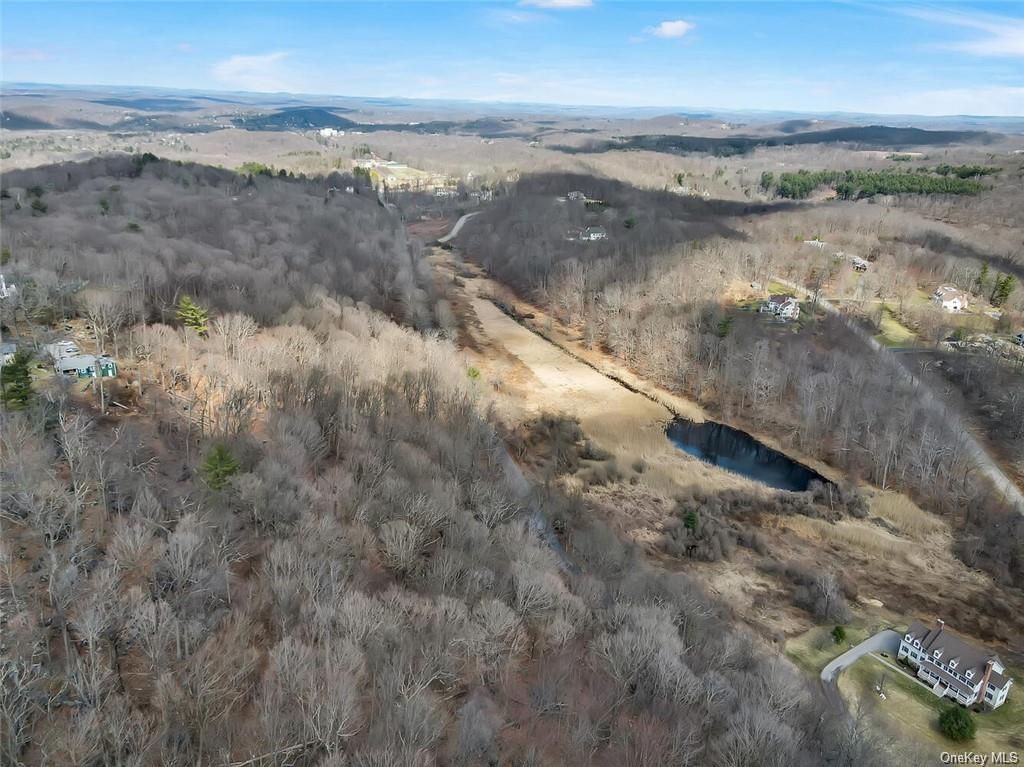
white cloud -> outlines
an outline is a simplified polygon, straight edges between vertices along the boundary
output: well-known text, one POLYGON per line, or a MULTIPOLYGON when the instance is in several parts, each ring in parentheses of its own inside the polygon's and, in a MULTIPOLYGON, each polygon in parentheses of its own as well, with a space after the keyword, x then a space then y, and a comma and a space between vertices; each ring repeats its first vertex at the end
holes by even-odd
POLYGON ((235 55, 216 63, 212 69, 212 76, 219 82, 234 89, 253 91, 277 91, 300 90, 293 86, 286 69, 282 64, 290 55, 285 52, 273 52, 260 55, 235 55))
POLYGON ((484 18, 487 23, 495 26, 518 25, 528 24, 542 21, 548 18, 546 15, 537 12, 505 9, 494 9, 487 12, 484 18))
POLYGON ((0 52, 0 56, 3 60, 13 62, 38 62, 49 61, 54 58, 53 54, 45 50, 36 48, 16 48, 12 49, 6 49, 0 52))
POLYGON ((945 43, 941 47, 982 57, 1024 57, 1024 19, 981 13, 969 13, 945 10, 919 9, 912 8, 903 11, 906 15, 935 23, 980 31, 985 34, 967 40, 945 43))
POLYGON ((681 38, 696 26, 689 22, 681 20, 668 20, 646 30, 650 35, 664 39, 676 39, 681 38))
POLYGON ((551 9, 563 9, 586 8, 592 7, 594 0, 520 0, 520 5, 551 9))

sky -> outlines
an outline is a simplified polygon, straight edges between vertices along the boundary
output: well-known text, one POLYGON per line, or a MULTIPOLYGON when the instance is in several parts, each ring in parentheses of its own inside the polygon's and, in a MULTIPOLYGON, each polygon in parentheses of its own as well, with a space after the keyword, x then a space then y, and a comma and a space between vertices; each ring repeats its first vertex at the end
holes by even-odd
POLYGON ((953 3, 839 2, 636 2, 608 0, 510 0, 447 2, 167 2, 89 3, 4 0, 0 6, 0 78, 5 82, 155 86, 190 89, 587 105, 940 115, 956 114, 1024 116, 1024 2, 953 3))

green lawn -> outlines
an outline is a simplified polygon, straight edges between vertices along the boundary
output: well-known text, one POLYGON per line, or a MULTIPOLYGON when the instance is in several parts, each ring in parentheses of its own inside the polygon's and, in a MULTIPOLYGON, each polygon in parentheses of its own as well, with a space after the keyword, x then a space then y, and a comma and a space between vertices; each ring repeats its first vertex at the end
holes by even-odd
MULTIPOLYGON (((953 703, 948 699, 939 698, 920 685, 906 673, 895 671, 870 655, 861 659, 841 675, 839 685, 841 693, 853 710, 861 709, 884 719, 890 725, 896 725, 899 730, 935 747, 936 751, 1022 751, 1024 747, 1024 698, 1018 689, 1012 689, 1006 703, 997 710, 973 715, 977 724, 977 735, 971 742, 957 743, 946 738, 937 728, 939 714, 953 703), (887 699, 882 701, 874 687, 882 684, 887 699)), ((1015 679, 1020 679, 1020 671, 1010 670, 1015 679)))
POLYGON ((845 626, 847 640, 840 644, 835 644, 830 635, 832 626, 814 628, 787 641, 785 648, 785 654, 792 662, 813 677, 817 677, 826 664, 842 653, 864 640, 875 629, 864 626, 845 626))
MULTIPOLYGON (((974 715, 978 730, 976 738, 969 743, 957 744, 945 738, 937 728, 938 715, 953 702, 941 699, 913 680, 912 672, 895 671, 873 656, 866 656, 841 673, 838 688, 853 712, 861 711, 879 719, 880 725, 941 751, 1016 751, 1024 757, 1024 669, 1007 668, 1015 682, 1005 704, 994 711, 974 715), (885 701, 881 700, 874 688, 884 676, 885 701)), ((838 646, 829 637, 832 626, 816 627, 789 640, 785 647, 785 655, 812 679, 817 679, 825 665, 843 652, 890 623, 886 615, 874 615, 864 619, 856 619, 854 625, 845 626, 847 639, 838 646)), ((901 667, 894 658, 886 658, 893 665, 901 667)))
POLYGON ((878 341, 887 346, 907 346, 915 344, 918 339, 916 334, 897 320, 893 312, 888 306, 883 306, 880 322, 880 332, 875 336, 878 341))

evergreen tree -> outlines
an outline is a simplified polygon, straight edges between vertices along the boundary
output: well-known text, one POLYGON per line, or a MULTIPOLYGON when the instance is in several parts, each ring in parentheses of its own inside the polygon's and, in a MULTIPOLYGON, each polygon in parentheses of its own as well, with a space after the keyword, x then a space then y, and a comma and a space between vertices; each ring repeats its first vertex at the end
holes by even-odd
POLYGON ((996 279, 990 301, 993 306, 1003 306, 1015 289, 1015 277, 1012 275, 999 275, 996 279))
POLYGON ((218 444, 212 449, 203 463, 202 470, 209 487, 215 490, 221 490, 231 476, 237 473, 239 466, 238 462, 224 445, 218 444))
POLYGON ((984 263, 982 266, 978 276, 975 281, 976 288, 975 295, 983 295, 986 291, 986 286, 988 281, 990 269, 988 263, 984 263))
POLYGON ((17 408, 25 406, 31 397, 32 392, 29 365, 31 358, 30 354, 23 350, 19 350, 10 362, 0 367, 0 391, 5 406, 9 408, 17 408))
POLYGON ((209 317, 207 310, 196 304, 190 296, 186 295, 180 299, 177 311, 177 319, 185 326, 191 328, 196 331, 199 335, 204 336, 207 334, 209 317))

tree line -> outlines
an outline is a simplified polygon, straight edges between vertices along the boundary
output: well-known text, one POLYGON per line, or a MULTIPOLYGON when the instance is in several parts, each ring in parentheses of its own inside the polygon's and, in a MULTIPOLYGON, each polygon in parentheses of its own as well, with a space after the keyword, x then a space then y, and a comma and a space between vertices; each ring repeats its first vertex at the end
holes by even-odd
POLYGON ((880 171, 858 170, 834 171, 830 170, 786 172, 779 175, 777 180, 772 172, 767 171, 762 174, 760 184, 761 188, 783 198, 805 199, 822 187, 831 187, 841 199, 861 199, 877 195, 922 194, 976 195, 985 189, 985 185, 974 179, 979 173, 971 173, 969 177, 961 175, 951 167, 944 173, 937 169, 935 175, 904 170, 884 170, 880 171))

